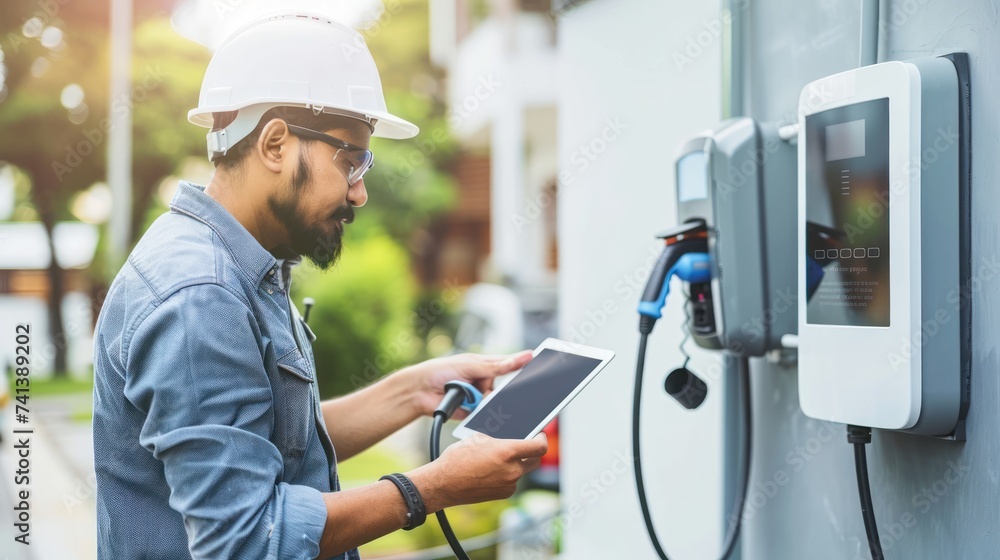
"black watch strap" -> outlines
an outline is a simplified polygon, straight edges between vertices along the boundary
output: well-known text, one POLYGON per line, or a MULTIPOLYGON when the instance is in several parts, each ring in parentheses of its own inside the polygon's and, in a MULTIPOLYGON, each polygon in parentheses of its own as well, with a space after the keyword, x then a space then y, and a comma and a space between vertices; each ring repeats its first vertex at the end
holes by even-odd
POLYGON ((425 505, 416 487, 409 478, 402 474, 396 473, 387 475, 381 477, 380 480, 389 480, 395 484, 402 494, 408 508, 408 524, 402 528, 405 530, 411 530, 423 524, 426 520, 427 514, 425 505))

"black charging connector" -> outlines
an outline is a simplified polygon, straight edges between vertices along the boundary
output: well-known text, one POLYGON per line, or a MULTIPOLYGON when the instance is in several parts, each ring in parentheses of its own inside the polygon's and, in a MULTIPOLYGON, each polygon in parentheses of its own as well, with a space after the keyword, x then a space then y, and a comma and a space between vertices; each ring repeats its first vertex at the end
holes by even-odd
MULTIPOLYGON (((643 377, 648 338, 661 314, 669 289, 670 278, 677 271, 674 267, 695 254, 708 252, 708 229, 704 219, 692 219, 674 229, 662 233, 657 236, 665 241, 665 246, 648 280, 639 304, 639 326, 640 338, 634 383, 632 425, 633 472, 641 511, 646 529, 658 557, 662 560, 669 560, 653 525, 644 482, 641 457, 640 428, 643 377)), ((741 367, 736 375, 741 399, 743 418, 741 469, 730 523, 725 536, 721 558, 726 559, 732 554, 738 540, 749 479, 752 427, 749 368, 747 356, 741 356, 738 360, 741 367)), ((699 269, 692 265, 680 278, 690 283, 691 291, 686 307, 688 328, 694 335, 703 337, 705 341, 717 340, 711 289, 707 266, 699 269)), ((666 391, 687 409, 699 408, 707 393, 707 385, 688 369, 686 360, 684 365, 669 375, 665 383, 666 391)), ((705 254, 701 262, 706 265, 709 257, 705 254)))
MULTIPOLYGON (((439 459, 441 434, 445 423, 459 407, 464 406, 471 409, 478 405, 482 396, 476 388, 464 382, 456 381, 451 381, 445 384, 445 395, 433 414, 433 423, 430 435, 429 448, 430 461, 439 459)), ((455 534, 443 509, 435 514, 444 535, 453 552, 458 560, 470 560, 467 554, 455 534)))
POLYGON ((856 474, 858 485, 862 516, 864 522, 869 546, 873 560, 884 560, 884 556, 879 538, 873 506, 867 463, 866 448, 867 444, 871 443, 871 428, 849 425, 847 429, 847 442, 854 445, 856 474))

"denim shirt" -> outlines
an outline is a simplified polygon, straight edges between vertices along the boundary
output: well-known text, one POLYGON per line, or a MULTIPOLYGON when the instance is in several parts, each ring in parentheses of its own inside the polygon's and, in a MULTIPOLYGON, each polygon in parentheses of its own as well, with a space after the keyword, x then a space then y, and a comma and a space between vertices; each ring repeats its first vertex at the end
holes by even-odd
MULTIPOLYGON (((109 289, 95 332, 94 445, 97 482, 98 556, 103 559, 162 558, 242 558, 253 559, 316 558, 326 521, 326 509, 321 493, 339 490, 335 454, 322 417, 311 346, 313 337, 289 300, 287 288, 292 261, 279 261, 259 244, 235 218, 197 186, 182 181, 168 212, 156 220, 139 242, 109 289)), ((356 550, 335 558, 358 559, 356 550)))

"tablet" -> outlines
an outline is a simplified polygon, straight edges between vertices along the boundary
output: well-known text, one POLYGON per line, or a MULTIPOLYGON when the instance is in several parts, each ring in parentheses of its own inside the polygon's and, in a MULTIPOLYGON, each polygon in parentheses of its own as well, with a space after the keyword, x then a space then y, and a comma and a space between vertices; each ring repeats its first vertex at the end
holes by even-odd
POLYGON ((482 433, 498 439, 528 439, 538 434, 614 357, 614 352, 549 338, 534 350, 532 360, 510 377, 507 383, 484 398, 481 404, 453 432, 454 436, 461 439, 476 433, 482 433))

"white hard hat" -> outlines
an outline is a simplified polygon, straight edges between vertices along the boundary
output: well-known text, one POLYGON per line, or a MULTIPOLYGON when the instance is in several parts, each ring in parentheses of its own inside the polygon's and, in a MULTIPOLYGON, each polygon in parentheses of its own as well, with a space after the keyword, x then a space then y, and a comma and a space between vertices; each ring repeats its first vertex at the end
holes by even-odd
POLYGON ((213 113, 238 111, 236 119, 224 129, 208 133, 208 159, 226 154, 229 149, 252 132, 266 111, 276 107, 310 107, 317 115, 321 112, 343 115, 364 120, 374 127, 373 136, 394 139, 410 138, 418 134, 417 126, 387 112, 378 70, 363 38, 357 31, 326 17, 296 12, 271 15, 240 28, 219 47, 206 70, 197 107, 188 113, 189 122, 209 128, 213 127, 213 113))

